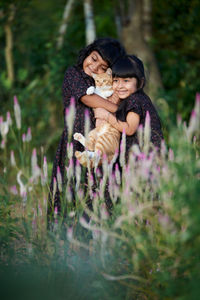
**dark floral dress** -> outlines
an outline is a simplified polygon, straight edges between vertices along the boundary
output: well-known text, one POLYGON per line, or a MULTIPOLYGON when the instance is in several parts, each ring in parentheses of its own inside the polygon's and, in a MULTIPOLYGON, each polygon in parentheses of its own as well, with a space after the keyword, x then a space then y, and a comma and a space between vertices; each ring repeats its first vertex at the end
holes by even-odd
MULTIPOLYGON (((72 136, 73 148, 73 152, 78 151, 83 151, 84 149, 82 145, 78 142, 73 139, 73 134, 76 132, 82 133, 84 136, 85 111, 87 110, 89 111, 90 125, 92 130, 95 126, 95 121, 94 116, 93 109, 86 106, 81 102, 80 98, 86 94, 87 88, 94 84, 93 78, 89 76, 80 68, 75 66, 76 67, 69 67, 66 72, 64 77, 63 88, 62 86, 63 94, 63 102, 64 108, 63 112, 64 118, 64 129, 57 150, 54 162, 50 187, 49 206, 49 211, 52 211, 52 203, 53 181, 55 177, 57 181, 57 167, 60 166, 61 176, 64 183, 65 171, 65 165, 68 137, 68 131, 67 127, 65 123, 65 111, 70 105, 71 97, 74 97, 75 101, 75 106, 76 110, 73 131, 72 136)), ((58 187, 54 199, 54 204, 60 211, 60 197, 58 187)), ((74 162, 76 161, 75 156, 73 156, 74 162)))
MULTIPOLYGON (((132 111, 133 112, 137 113, 140 117, 140 122, 139 124, 145 125, 145 119, 147 111, 149 112, 151 125, 151 142, 160 150, 161 142, 163 139, 163 135, 161 126, 161 122, 157 112, 150 98, 146 95, 142 89, 141 89, 131 95, 126 99, 122 101, 120 105, 116 114, 119 120, 124 121, 125 123, 127 114, 132 111)), ((130 136, 126 136, 126 158, 128 158, 128 153, 130 149, 133 144, 139 144, 138 138, 137 136, 137 132, 130 136)))

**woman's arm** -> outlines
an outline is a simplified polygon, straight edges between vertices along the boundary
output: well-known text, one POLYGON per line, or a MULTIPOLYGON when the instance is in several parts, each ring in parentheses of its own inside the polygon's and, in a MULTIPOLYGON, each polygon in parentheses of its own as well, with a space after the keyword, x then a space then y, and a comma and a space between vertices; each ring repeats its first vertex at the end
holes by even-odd
POLYGON ((116 112, 118 107, 116 104, 112 103, 106 99, 103 98, 95 94, 91 95, 85 95, 80 98, 80 99, 86 106, 94 108, 103 108, 110 112, 116 112))
POLYGON ((124 129, 126 134, 126 135, 130 136, 134 134, 136 131, 139 125, 140 117, 137 113, 131 112, 128 113, 126 118, 126 122, 124 122, 117 120, 115 116, 111 113, 102 108, 98 108, 96 109, 95 110, 95 118, 97 118, 105 120, 108 122, 115 128, 121 132, 123 132, 124 129))

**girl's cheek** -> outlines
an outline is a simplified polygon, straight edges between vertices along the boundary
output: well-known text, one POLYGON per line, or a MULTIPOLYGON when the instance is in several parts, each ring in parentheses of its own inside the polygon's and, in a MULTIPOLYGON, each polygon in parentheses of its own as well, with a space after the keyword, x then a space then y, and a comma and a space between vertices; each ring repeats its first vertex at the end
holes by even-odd
POLYGON ((113 83, 112 87, 115 92, 116 89, 116 85, 117 84, 113 83))

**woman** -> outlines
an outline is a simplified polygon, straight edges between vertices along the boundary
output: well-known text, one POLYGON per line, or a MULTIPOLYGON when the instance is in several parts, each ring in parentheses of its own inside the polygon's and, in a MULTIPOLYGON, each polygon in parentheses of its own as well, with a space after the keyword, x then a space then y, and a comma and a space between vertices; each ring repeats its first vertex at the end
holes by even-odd
MULTIPOLYGON (((116 62, 119 57, 125 55, 125 51, 122 45, 117 40, 110 38, 101 38, 96 40, 88 46, 80 51, 77 64, 74 66, 68 68, 65 74, 63 85, 63 93, 64 115, 65 117, 65 110, 69 107, 71 98, 74 96, 76 112, 72 136, 76 132, 84 134, 85 110, 89 109, 89 114, 91 129, 95 127, 95 123, 94 114, 92 108, 102 107, 111 112, 115 112, 117 109, 117 105, 106 100, 97 95, 86 95, 87 88, 94 84, 93 78, 91 77, 92 73, 98 74, 103 73, 116 62)), ((54 207, 52 207, 52 203, 53 181, 57 180, 57 171, 59 166, 61 172, 62 182, 64 182, 64 176, 66 152, 66 148, 68 140, 68 130, 65 122, 64 128, 56 154, 53 167, 51 184, 50 186, 49 209, 50 214, 56 206, 59 212, 61 208, 60 197, 58 187, 54 198, 54 207)), ((72 139, 73 145, 73 152, 78 151, 83 151, 83 146, 78 142, 72 139)), ((75 156, 73 156, 74 164, 75 162, 75 156)))

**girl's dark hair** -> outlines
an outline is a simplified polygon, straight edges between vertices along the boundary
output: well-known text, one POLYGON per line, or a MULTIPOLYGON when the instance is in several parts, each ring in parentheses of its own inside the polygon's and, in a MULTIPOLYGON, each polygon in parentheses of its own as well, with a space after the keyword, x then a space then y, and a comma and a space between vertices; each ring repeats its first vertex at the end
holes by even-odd
POLYGON ((102 59, 106 61, 108 64, 108 66, 112 68, 113 65, 117 60, 120 56, 124 56, 126 53, 124 48, 118 40, 111 38, 98 38, 100 39, 96 39, 93 43, 82 49, 79 53, 77 64, 81 68, 86 57, 88 57, 91 53, 92 51, 96 51, 101 55, 102 59))
POLYGON ((139 88, 143 88, 145 84, 146 78, 145 79, 144 67, 143 63, 139 58, 134 55, 126 55, 122 57, 121 57, 116 61, 112 67, 112 73, 113 77, 130 78, 134 77, 137 78, 137 87, 139 88))

